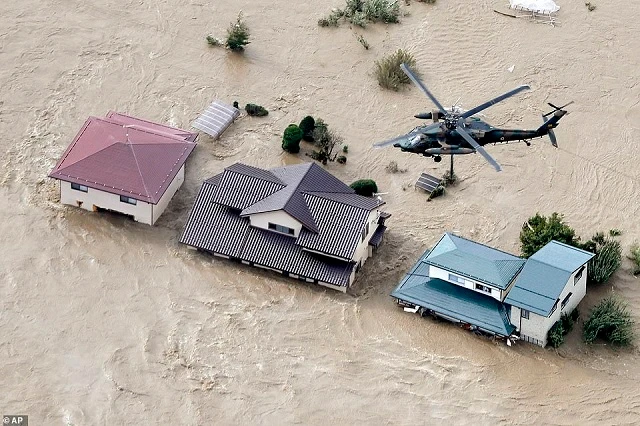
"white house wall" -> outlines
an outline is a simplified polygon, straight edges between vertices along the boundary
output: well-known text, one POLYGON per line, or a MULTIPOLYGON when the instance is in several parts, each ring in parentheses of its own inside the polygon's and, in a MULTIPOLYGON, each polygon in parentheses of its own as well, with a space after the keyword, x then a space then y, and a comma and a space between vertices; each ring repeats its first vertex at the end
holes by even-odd
MULTIPOLYGON (((378 228, 379 210, 376 209, 371 211, 368 217, 369 231, 363 240, 361 239, 357 246, 352 259, 356 263, 360 262, 362 266, 370 255, 369 248, 369 242, 371 238, 377 229, 378 228)), ((363 229, 367 225, 363 224, 363 229)))
POLYGON ((271 223, 294 229, 295 233, 294 236, 298 237, 303 225, 287 213, 282 210, 254 214, 250 215, 250 220, 251 226, 269 230, 268 224, 271 223))
POLYGON ((437 278, 450 283, 463 287, 467 288, 476 292, 493 298, 499 301, 503 301, 502 291, 497 288, 478 281, 472 280, 455 273, 447 271, 443 269, 436 267, 432 265, 429 265, 429 276, 432 278, 437 278), (448 278, 450 273, 453 275, 459 276, 465 280, 465 284, 463 285, 458 282, 452 281, 448 278), (492 290, 491 294, 484 292, 475 288, 476 283, 491 288, 492 290))
POLYGON ((529 314, 529 319, 521 318, 521 310, 513 305, 511 309, 511 321, 513 325, 517 327, 521 334, 539 340, 543 346, 546 345, 548 332, 553 325, 560 319, 562 313, 570 314, 578 305, 586 294, 587 267, 585 267, 581 278, 574 284, 575 271, 570 277, 559 297, 557 307, 550 317, 544 317, 531 312, 529 314), (569 293, 573 293, 563 309, 561 305, 563 300, 569 293))
POLYGON ((184 175, 185 171, 183 165, 165 192, 156 205, 153 206, 153 213, 152 222, 155 223, 165 210, 173 197, 177 191, 182 185, 184 181, 184 175))
POLYGON ((89 187, 87 192, 79 191, 71 188, 71 182, 60 181, 61 189, 60 191, 62 203, 79 207, 89 211, 95 211, 95 207, 106 209, 133 216, 136 221, 152 225, 152 205, 143 201, 137 200, 137 204, 133 205, 126 203, 120 201, 120 195, 115 194, 95 189, 89 187))

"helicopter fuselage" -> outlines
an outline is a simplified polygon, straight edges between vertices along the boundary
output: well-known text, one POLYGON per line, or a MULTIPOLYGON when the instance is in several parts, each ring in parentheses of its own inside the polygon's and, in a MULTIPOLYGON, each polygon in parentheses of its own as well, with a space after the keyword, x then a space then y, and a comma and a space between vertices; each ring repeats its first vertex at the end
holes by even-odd
MULTIPOLYGON (((470 154, 477 151, 457 133, 456 128, 450 129, 445 126, 420 131, 431 126, 426 125, 415 128, 412 132, 416 132, 416 137, 406 142, 393 144, 404 152, 409 152, 432 156, 455 154, 470 154)), ((496 128, 481 120, 476 117, 465 119, 464 128, 481 147, 488 144, 504 143, 515 141, 524 141, 528 143, 528 140, 544 136, 547 133, 540 129, 534 130, 506 129, 496 128)))

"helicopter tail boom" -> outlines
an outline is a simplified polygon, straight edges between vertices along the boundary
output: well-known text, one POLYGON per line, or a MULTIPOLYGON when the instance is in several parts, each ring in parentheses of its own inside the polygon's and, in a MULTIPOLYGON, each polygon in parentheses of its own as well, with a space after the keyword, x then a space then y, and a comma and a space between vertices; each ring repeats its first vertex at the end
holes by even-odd
POLYGON ((551 130, 557 126, 557 124, 562 117, 568 113, 564 110, 558 110, 554 112, 552 117, 544 121, 543 125, 538 128, 537 131, 540 136, 546 135, 551 130))

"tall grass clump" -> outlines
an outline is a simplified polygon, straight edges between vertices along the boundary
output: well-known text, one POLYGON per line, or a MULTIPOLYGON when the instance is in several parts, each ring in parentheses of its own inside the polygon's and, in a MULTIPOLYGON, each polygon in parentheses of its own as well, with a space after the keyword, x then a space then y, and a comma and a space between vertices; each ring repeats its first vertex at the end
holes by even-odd
POLYGON ((411 83, 409 77, 404 73, 400 67, 401 64, 404 63, 415 72, 416 61, 412 54, 402 49, 398 49, 396 52, 380 60, 375 62, 375 76, 380 86, 386 89, 397 91, 399 91, 402 85, 411 83))
POLYGON ((620 266, 622 258, 622 248, 620 243, 613 238, 607 237, 602 233, 598 233, 581 247, 596 254, 588 264, 588 274, 587 279, 590 284, 601 284, 607 281, 611 276, 620 266))
POLYGON ((634 267, 633 274, 637 276, 638 275, 640 275, 640 245, 636 244, 635 244, 631 247, 630 252, 630 258, 633 262, 634 263, 634 267))
POLYGON ((633 332, 634 322, 626 302, 614 294, 612 294, 600 302, 592 311, 584 326, 583 334, 584 340, 588 343, 592 343, 598 339, 602 339, 613 344, 620 346, 627 346, 633 343, 634 336, 633 332))

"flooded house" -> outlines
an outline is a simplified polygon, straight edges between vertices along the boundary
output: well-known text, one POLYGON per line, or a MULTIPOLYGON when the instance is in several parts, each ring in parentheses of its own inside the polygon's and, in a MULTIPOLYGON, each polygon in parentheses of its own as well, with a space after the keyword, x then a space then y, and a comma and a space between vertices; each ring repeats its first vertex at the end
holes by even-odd
POLYGON ((111 211, 130 216, 136 221, 152 225, 157 221, 184 180, 185 162, 196 145, 197 134, 176 128, 110 111, 105 118, 89 117, 48 176, 60 181, 60 199, 63 204, 72 205, 90 211, 111 211))
POLYGON ((455 322, 464 324, 467 328, 511 339, 521 339, 544 347, 547 342, 547 333, 563 313, 571 313, 586 294, 587 263, 593 257, 592 253, 552 240, 527 260, 450 233, 445 233, 431 251, 426 251, 403 279, 391 295, 405 310, 423 315, 430 314, 455 322))
POLYGON ((357 272, 380 244, 386 229, 385 221, 390 215, 380 210, 382 199, 359 196, 355 191, 315 163, 306 163, 275 168, 267 170, 239 163, 235 163, 216 176, 204 181, 191 212, 180 241, 192 248, 249 265, 272 270, 292 278, 346 292, 354 282, 357 272))

